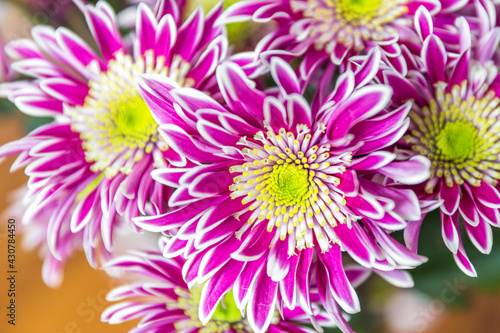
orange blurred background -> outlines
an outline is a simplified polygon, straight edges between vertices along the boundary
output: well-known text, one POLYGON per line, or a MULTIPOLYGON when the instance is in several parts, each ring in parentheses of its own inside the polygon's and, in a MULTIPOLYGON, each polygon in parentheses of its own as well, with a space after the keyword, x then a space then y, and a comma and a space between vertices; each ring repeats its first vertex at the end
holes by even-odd
MULTIPOLYGON (((16 215, 7 217, 2 214, 0 225, 0 306, 1 311, 0 332, 5 333, 15 332, 20 333, 48 333, 125 332, 134 326, 130 324, 114 325, 100 322, 101 311, 110 304, 104 298, 111 288, 116 287, 118 282, 111 279, 102 271, 93 270, 88 264, 83 253, 70 260, 65 270, 64 281, 59 289, 51 289, 44 284, 41 278, 41 270, 42 262, 36 252, 26 252, 22 250, 20 233, 16 232, 16 258, 15 264, 17 272, 16 277, 16 317, 15 326, 8 324, 7 309, 10 299, 7 294, 9 287, 7 269, 7 218, 15 218, 16 225, 19 229, 21 210, 16 215)), ((24 185, 27 179, 22 170, 9 175, 9 168, 14 160, 13 156, 0 164, 0 212, 4 211, 8 203, 8 193, 24 185)), ((22 137, 24 128, 21 115, 17 114, 2 115, 0 117, 0 144, 22 137)))

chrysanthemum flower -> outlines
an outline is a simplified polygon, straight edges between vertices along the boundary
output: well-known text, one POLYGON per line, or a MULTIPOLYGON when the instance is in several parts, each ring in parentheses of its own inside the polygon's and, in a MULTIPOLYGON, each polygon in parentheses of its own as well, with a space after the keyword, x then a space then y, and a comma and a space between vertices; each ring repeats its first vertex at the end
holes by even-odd
POLYGON ((385 230, 404 229, 407 220, 418 220, 421 214, 417 198, 412 191, 389 188, 360 175, 382 173, 404 182, 417 183, 427 179, 429 163, 426 158, 419 157, 406 161, 394 161, 395 155, 381 150, 397 141, 407 129, 410 102, 394 110, 385 109, 393 91, 386 85, 364 86, 374 77, 381 54, 374 50, 366 61, 355 72, 348 70, 339 77, 335 90, 313 109, 301 94, 300 84, 292 68, 278 57, 272 60, 270 70, 280 90, 279 98, 268 96, 258 90, 235 63, 230 62, 220 65, 217 71, 218 83, 227 108, 200 91, 188 88, 173 89, 169 96, 162 94, 160 87, 169 85, 160 75, 146 75, 139 81, 144 98, 157 118, 163 113, 163 100, 172 98, 186 122, 182 125, 164 124, 160 126, 161 135, 172 149, 203 165, 187 168, 165 168, 151 173, 158 182, 178 188, 170 198, 169 205, 184 207, 155 218, 136 218, 136 223, 150 231, 170 231, 174 234, 165 251, 166 255, 184 254, 188 259, 184 271, 188 285, 206 282, 212 286, 210 297, 202 296, 201 320, 206 323, 224 291, 234 287, 236 302, 241 311, 247 306, 248 319, 254 331, 263 332, 271 320, 278 296, 289 309, 297 305, 310 313, 309 273, 316 270, 322 301, 328 311, 334 313, 340 326, 342 319, 336 301, 350 314, 359 311, 358 299, 344 272, 341 259, 343 250, 363 266, 394 272, 395 267, 412 267, 422 262, 422 258, 415 255, 389 237, 385 230), (248 286, 257 277, 256 288, 250 292, 248 286))
MULTIPOLYGON (((49 220, 47 239, 52 254, 59 259, 62 236, 62 230, 69 227, 72 233, 83 233, 85 249, 90 262, 94 264, 93 249, 99 246, 101 236, 107 250, 112 250, 112 236, 119 214, 129 223, 130 218, 143 214, 156 214, 165 212, 165 205, 171 190, 154 182, 149 175, 153 169, 170 165, 181 166, 186 164, 186 159, 172 150, 158 135, 156 121, 136 88, 134 77, 144 73, 158 73, 169 79, 171 87, 189 86, 208 91, 215 86, 209 82, 216 65, 225 55, 226 43, 220 28, 213 27, 213 23, 220 13, 220 5, 205 18, 201 9, 197 10, 179 27, 169 11, 159 11, 158 20, 146 5, 139 5, 133 53, 126 49, 120 36, 113 11, 106 2, 99 2, 95 7, 78 2, 85 15, 91 31, 102 55, 102 59, 80 38, 65 28, 54 29, 40 25, 33 29, 33 40, 18 40, 9 44, 7 50, 17 61, 11 66, 19 72, 35 78, 35 80, 4 84, 1 88, 22 112, 37 116, 53 116, 56 121, 35 130, 26 137, 1 147, 0 157, 20 153, 13 170, 25 166, 29 177, 25 217, 34 215, 44 207, 53 207, 49 220)), ((167 102, 163 107, 160 123, 173 121, 176 116, 172 104, 167 102)), ((170 10, 169 6, 159 7, 170 10)))
MULTIPOLYGON (((221 301, 217 306, 211 319, 208 323, 202 324, 198 316, 200 299, 206 286, 200 285, 195 285, 189 288, 182 278, 182 267, 186 261, 180 257, 170 258, 164 258, 160 252, 139 252, 127 256, 123 256, 113 260, 106 266, 111 269, 118 270, 128 274, 129 281, 131 272, 146 277, 145 281, 140 281, 137 277, 135 283, 120 286, 111 291, 107 297, 107 301, 121 301, 103 312, 101 320, 112 324, 116 324, 131 320, 141 319, 138 327, 130 331, 135 333, 146 332, 179 332, 222 333, 249 333, 253 332, 246 319, 236 306, 232 291, 227 292, 221 301)), ((286 310, 281 317, 275 313, 268 332, 310 333, 315 331, 303 325, 309 323, 309 316, 298 308, 294 310, 286 310)), ((322 312, 317 304, 313 302, 313 316, 318 324, 324 327, 331 327, 335 326, 334 322, 328 318, 327 314, 322 312)))
MULTIPOLYGON (((488 25, 495 20, 480 16, 483 34, 472 49, 471 33, 465 18, 459 21, 461 35, 459 59, 449 58, 442 40, 434 34, 431 17, 425 9, 421 9, 417 15, 417 29, 422 32, 423 46, 421 57, 422 69, 410 71, 406 79, 392 72, 384 72, 384 81, 394 88, 393 100, 396 104, 410 99, 414 101, 410 117, 412 121, 408 132, 397 146, 399 151, 411 155, 422 154, 432 161, 430 179, 422 186, 414 187, 421 198, 438 199, 444 201, 441 207, 442 231, 444 242, 453 254, 457 264, 467 275, 476 276, 476 271, 466 256, 460 234, 461 219, 470 239, 481 252, 489 253, 492 246, 492 226, 500 226, 500 197, 498 181, 500 174, 499 154, 500 150, 498 119, 500 99, 498 95, 500 78, 497 66, 490 60, 496 51, 500 38, 500 29, 488 25)), ((410 248, 417 249, 420 222, 413 223, 406 230, 406 240, 410 248)), ((481 15, 488 15, 484 7, 481 15)))
POLYGON ((228 23, 251 19, 256 22, 277 21, 278 28, 261 41, 256 49, 256 55, 252 60, 247 58, 249 71, 262 72, 262 67, 256 70, 260 55, 267 59, 276 55, 289 59, 296 57, 304 57, 301 66, 301 76, 306 79, 312 70, 328 59, 338 65, 349 57, 369 50, 374 47, 380 47, 383 51, 383 57, 399 71, 405 73, 404 62, 401 56, 400 42, 410 43, 418 39, 412 27, 415 12, 420 6, 424 6, 434 15, 442 16, 443 24, 454 24, 447 14, 465 5, 468 1, 458 0, 440 2, 436 0, 392 0, 388 1, 370 0, 244 0, 230 7, 220 18, 220 22, 228 23))

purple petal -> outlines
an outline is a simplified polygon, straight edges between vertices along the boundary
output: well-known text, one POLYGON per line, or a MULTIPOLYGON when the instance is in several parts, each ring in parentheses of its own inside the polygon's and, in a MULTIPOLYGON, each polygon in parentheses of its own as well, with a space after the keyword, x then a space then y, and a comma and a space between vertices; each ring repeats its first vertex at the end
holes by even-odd
POLYGON ((170 55, 171 50, 177 39, 177 26, 174 19, 171 15, 164 15, 161 19, 157 27, 156 32, 155 40, 156 44, 154 49, 156 57, 163 56, 168 60, 170 55))
POLYGON ((480 203, 487 207, 496 209, 500 207, 500 192, 496 188, 485 181, 482 181, 479 187, 471 187, 471 190, 475 198, 477 198, 480 203))
POLYGON ((223 128, 215 124, 202 120, 197 122, 197 128, 200 135, 210 143, 216 146, 236 146, 240 138, 239 136, 234 135, 227 131, 223 128))
POLYGON ((290 65, 283 60, 277 57, 273 57, 271 60, 270 71, 272 76, 274 80, 277 84, 281 91, 284 96, 289 95, 295 93, 300 95, 301 93, 300 85, 297 78, 295 73, 290 65))
POLYGON ((453 71, 450 77, 447 89, 449 91, 451 91, 452 87, 456 85, 461 85, 463 81, 468 80, 469 71, 470 53, 469 49, 462 53, 457 61, 456 65, 454 66, 453 71))
POLYGON ((258 259, 268 251, 270 243, 274 236, 275 232, 268 232, 267 229, 266 223, 261 223, 260 225, 256 226, 251 230, 249 235, 247 239, 243 242, 238 250, 231 254, 231 257, 237 260, 246 261, 250 261, 258 259))
POLYGON ((296 130, 296 126, 300 124, 304 124, 311 128, 312 119, 312 115, 311 110, 309 104, 301 95, 294 94, 286 97, 286 106, 289 126, 292 130, 296 130))
MULTIPOLYGON (((113 14, 112 18, 105 14, 104 8, 110 6, 106 3, 101 3, 102 8, 98 8, 88 5, 86 7, 86 18, 93 36, 99 47, 105 59, 109 60, 114 58, 115 53, 121 50, 125 51, 124 45, 117 27, 116 20, 113 14)), ((112 12, 114 10, 110 9, 108 10, 112 12)))
POLYGON ((147 50, 155 50, 156 43, 155 39, 156 35, 157 23, 153 14, 149 7, 144 3, 140 3, 137 10, 136 23, 136 54, 140 55, 144 55, 147 50))
POLYGON ((467 223, 473 226, 477 226, 480 222, 480 218, 472 198, 467 190, 462 192, 462 197, 459 204, 459 210, 462 217, 467 223))
POLYGON ((276 133, 282 128, 288 128, 286 120, 286 110, 282 103, 274 97, 270 96, 264 100, 264 107, 263 112, 264 116, 264 120, 267 126, 271 127, 276 133))
POLYGON ((355 74, 355 85, 358 89, 366 85, 372 80, 379 69, 379 65, 381 60, 381 56, 379 48, 372 48, 369 52, 366 58, 360 67, 356 70, 355 74))
POLYGON ((285 278, 289 272, 291 263, 289 258, 290 254, 290 247, 293 251, 294 246, 290 244, 289 237, 285 241, 278 240, 274 246, 270 249, 267 262, 267 274, 274 282, 279 282, 285 278))
POLYGON ((246 263, 234 260, 231 260, 208 281, 203 287, 201 294, 199 310, 199 318, 203 325, 207 324, 216 309, 217 305, 224 295, 231 290, 233 285, 246 263))
POLYGON ((446 77, 445 71, 445 67, 447 62, 447 57, 444 45, 440 39, 434 35, 429 35, 425 41, 422 50, 422 58, 423 60, 432 84, 433 84, 439 81, 447 82, 446 77))
POLYGON ((351 166, 352 169, 357 170, 376 170, 384 166, 393 161, 396 157, 396 155, 392 153, 384 151, 377 151, 366 156, 359 158, 353 159, 351 166))
POLYGON ((442 182, 441 188, 439 193, 439 197, 443 202, 441 209, 448 215, 453 215, 458 208, 460 201, 460 186, 454 182, 452 187, 448 187, 445 182, 442 182))
POLYGON ((460 245, 459 249, 457 254, 454 254, 454 258, 456 263, 461 270, 466 274, 471 277, 477 277, 477 275, 476 271, 474 267, 468 258, 464 249, 462 245, 460 245))
POLYGON ((190 62, 193 56, 196 51, 202 36, 204 27, 204 18, 203 11, 201 7, 197 7, 189 17, 178 30, 178 35, 177 40, 182 42, 176 44, 174 52, 182 57, 186 61, 190 62))
POLYGON ((348 280, 342 265, 342 254, 340 248, 337 244, 334 244, 327 252, 320 254, 318 252, 318 256, 327 272, 328 278, 329 288, 335 299, 344 310, 349 313, 356 313, 360 311, 360 306, 358 297, 356 293, 348 280))
POLYGON ((184 223, 195 217, 209 207, 210 207, 218 201, 222 201, 224 198, 220 198, 215 202, 212 197, 207 199, 202 199, 197 202, 159 216, 151 217, 137 217, 133 219, 136 224, 143 229, 155 232, 164 231, 179 227, 184 223))
POLYGON ((236 303, 239 309, 244 313, 246 305, 252 293, 252 289, 255 284, 254 282, 263 270, 265 261, 264 257, 259 260, 248 262, 241 273, 238 279, 235 281, 233 293, 236 303))
MULTIPOLYGON (((279 284, 281 296, 286 306, 290 309, 295 308, 297 297, 297 270, 299 262, 300 254, 294 254, 289 258, 290 264, 288 273, 285 278, 281 280, 279 284)), ((299 275, 304 274, 304 272, 299 272, 299 275)))
POLYGON ((241 68, 234 63, 228 61, 219 66, 216 73, 218 83, 222 94, 225 100, 233 112, 244 119, 250 124, 260 127, 256 119, 263 119, 263 112, 265 95, 261 92, 254 89, 255 83, 249 80, 241 68))
POLYGON ((334 139, 339 139, 344 137, 354 125, 377 114, 386 107, 390 100, 392 90, 389 86, 381 85, 365 86, 355 92, 345 101, 337 106, 335 110, 327 121, 327 133, 329 138, 334 139))
POLYGON ((430 174, 430 166, 431 164, 428 158, 418 155, 413 157, 406 161, 400 161, 392 162, 386 166, 379 169, 380 173, 385 175, 400 183, 412 185, 421 183, 428 179, 430 174))
POLYGON ((414 17, 414 25, 417 32, 421 40, 422 41, 426 40, 429 35, 433 34, 433 25, 431 15, 425 7, 421 6, 417 10, 414 17))
POLYGON ((391 271, 387 271, 375 270, 375 272, 385 280, 393 285, 398 287, 401 288, 411 288, 414 286, 414 282, 411 276, 408 272, 403 270, 396 269, 391 271))
POLYGON ((460 241, 458 221, 458 211, 451 215, 449 215, 441 211, 442 229, 442 233, 443 239, 445 243, 448 248, 452 253, 456 254, 458 250, 460 241))
POLYGON ((195 139, 178 126, 171 124, 165 124, 160 126, 159 131, 163 138, 170 147, 179 153, 194 161, 202 163, 211 163, 224 160, 222 158, 214 155, 213 153, 219 149, 199 141, 195 141, 195 139))
POLYGON ((489 254, 491 251, 493 243, 493 237, 491 227, 485 220, 481 220, 477 226, 472 226, 466 222, 465 226, 468 233, 469 237, 478 250, 485 254, 489 254))
POLYGON ((275 306, 277 295, 278 283, 273 281, 262 271, 256 281, 254 289, 247 306, 247 318, 250 325, 256 333, 262 333, 266 332, 268 327, 270 324, 274 314, 275 306))
POLYGON ((356 222, 353 222, 353 228, 357 228, 356 232, 344 224, 340 224, 335 227, 335 233, 338 237, 345 249, 353 259, 361 265, 365 267, 372 267, 373 262, 374 258, 364 245, 362 238, 358 237, 358 233, 365 237, 368 237, 364 231, 359 226, 356 222))

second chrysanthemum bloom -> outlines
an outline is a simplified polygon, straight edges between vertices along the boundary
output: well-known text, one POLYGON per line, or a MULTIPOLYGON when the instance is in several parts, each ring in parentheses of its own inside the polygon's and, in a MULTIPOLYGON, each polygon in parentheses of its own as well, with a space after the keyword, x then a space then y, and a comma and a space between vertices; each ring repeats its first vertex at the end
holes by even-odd
MULTIPOLYGON (((371 48, 380 48, 384 59, 402 74, 406 72, 406 64, 402 56, 407 50, 420 49, 417 33, 412 28, 415 12, 422 5, 438 18, 440 26, 452 26, 455 17, 452 13, 465 6, 468 2, 456 0, 447 1, 429 0, 392 0, 388 1, 372 0, 247 0, 236 3, 224 12, 219 20, 221 24, 249 20, 259 23, 273 21, 276 28, 260 41, 256 48, 256 54, 247 54, 245 68, 249 73, 258 74, 265 70, 262 61, 266 62, 271 56, 278 56, 288 60, 295 58, 301 59, 300 73, 302 78, 307 79, 323 63, 330 61, 337 65, 342 64, 346 65, 351 56, 368 53, 371 48)), ((454 41, 457 40, 448 33, 447 37, 454 41)))
POLYGON ((34 27, 32 40, 19 40, 8 44, 7 51, 16 60, 11 67, 35 80, 2 84, 2 93, 10 98, 22 112, 36 116, 51 116, 56 119, 19 140, 3 146, 0 151, 0 157, 20 153, 14 168, 26 166, 26 173, 30 176, 29 189, 24 202, 28 205, 23 219, 27 223, 36 221, 40 210, 49 213, 47 237, 52 256, 63 260, 60 250, 83 235, 83 244, 90 262, 95 264, 94 251, 102 242, 108 251, 112 250, 113 231, 123 217, 126 222, 138 215, 163 213, 171 190, 156 183, 150 178, 150 172, 158 167, 186 165, 186 159, 171 149, 157 133, 157 122, 174 122, 178 118, 171 103, 165 104, 160 119, 155 119, 137 89, 133 78, 143 73, 156 73, 170 79, 171 88, 189 86, 209 91, 215 86, 209 82, 217 64, 225 56, 226 42, 221 29, 212 25, 222 9, 219 5, 205 18, 201 9, 197 10, 181 25, 176 22, 179 10, 174 0, 168 3, 160 1, 156 15, 143 3, 138 8, 133 50, 129 50, 121 37, 114 12, 106 2, 99 2, 95 7, 77 2, 84 14, 102 57, 98 56, 83 40, 65 28, 34 27), (80 233, 78 238, 65 233, 70 229, 73 234, 80 233), (53 207, 50 212, 43 207, 53 207))
MULTIPOLYGON (((483 253, 490 253, 493 241, 491 226, 500 227, 500 194, 498 182, 500 178, 500 147, 498 119, 500 108, 498 68, 494 61, 500 36, 500 29, 490 25, 495 14, 491 4, 485 7, 479 2, 475 2, 481 27, 477 42, 466 20, 462 18, 457 22, 460 29, 460 51, 458 57, 451 57, 442 40, 434 34, 431 15, 423 7, 417 14, 416 26, 421 33, 423 44, 421 55, 414 63, 423 65, 411 69, 406 79, 391 71, 383 72, 384 81, 394 88, 393 101, 397 103, 413 99, 413 107, 410 113, 411 123, 407 133, 397 146, 397 150, 404 155, 425 155, 431 160, 431 175, 425 185, 414 187, 420 198, 441 200, 442 235, 446 245, 453 254, 457 265, 468 275, 475 276, 476 272, 465 251, 460 229, 461 220, 472 243, 483 253)), ((410 248, 417 250, 420 221, 405 230, 407 242, 410 248)))

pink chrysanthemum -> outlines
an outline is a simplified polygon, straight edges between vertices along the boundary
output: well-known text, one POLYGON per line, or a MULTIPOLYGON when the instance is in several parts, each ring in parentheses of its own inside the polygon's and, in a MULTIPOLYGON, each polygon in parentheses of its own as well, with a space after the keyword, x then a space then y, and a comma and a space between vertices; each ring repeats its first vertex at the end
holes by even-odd
POLYGON ((300 70, 303 78, 309 77, 310 72, 329 59, 337 65, 352 56, 361 53, 367 53, 372 47, 380 47, 383 51, 383 57, 400 72, 405 73, 405 63, 401 57, 401 44, 418 42, 416 34, 412 29, 414 14, 419 6, 424 6, 434 15, 438 15, 443 26, 453 25, 453 18, 448 14, 464 6, 468 2, 461 0, 442 1, 432 0, 392 0, 388 1, 374 0, 244 0, 230 7, 220 18, 220 22, 227 23, 251 19, 256 22, 266 22, 273 20, 278 24, 278 28, 266 36, 256 48, 256 55, 248 54, 246 66, 249 72, 259 73, 264 69, 259 64, 261 56, 264 60, 276 55, 289 59, 296 57, 303 57, 300 70))
POLYGON ((343 250, 363 266, 387 271, 395 276, 402 276, 395 268, 415 266, 422 262, 422 258, 412 253, 388 236, 385 230, 398 230, 406 227, 406 220, 419 220, 421 213, 417 198, 412 191, 390 188, 369 180, 372 174, 384 174, 402 182, 419 183, 428 178, 429 161, 421 156, 407 161, 394 161, 395 155, 382 149, 396 142, 407 129, 410 102, 394 110, 385 109, 393 91, 386 85, 365 86, 377 71, 381 53, 374 49, 369 58, 355 72, 348 70, 339 77, 335 90, 312 108, 302 95, 301 85, 291 67, 279 58, 272 58, 270 70, 280 92, 278 99, 258 91, 236 63, 228 62, 219 66, 216 77, 227 108, 198 90, 187 88, 175 89, 168 95, 162 93, 161 87, 169 84, 159 75, 144 75, 139 82, 144 97, 154 114, 161 117, 163 100, 172 98, 186 123, 180 125, 162 124, 159 132, 172 149, 202 165, 186 168, 166 168, 153 171, 152 176, 161 183, 178 188, 170 198, 169 206, 184 206, 159 217, 134 219, 141 227, 154 231, 171 231, 175 236, 168 243, 165 254, 169 256, 183 253, 188 259, 184 270, 188 286, 198 282, 225 286, 214 290, 210 298, 202 297, 201 321, 206 322, 222 295, 221 290, 235 289, 236 304, 243 311, 247 306, 248 318, 254 331, 263 332, 271 320, 277 303, 293 309, 296 305, 310 313, 309 277, 315 275, 323 304, 345 330, 337 302, 349 313, 359 312, 359 301, 345 274, 342 263, 343 250), (258 275, 257 288, 250 292, 248 286, 258 275))
MULTIPOLYGON (((93 250, 99 246, 101 237, 107 250, 112 250, 112 235, 121 214, 127 222, 136 215, 165 213, 165 203, 172 190, 155 183, 149 173, 157 167, 186 165, 186 159, 172 150, 158 135, 157 123, 137 89, 133 78, 144 73, 157 73, 169 78, 172 87, 188 86, 208 91, 215 87, 210 80, 217 64, 225 55, 226 42, 221 29, 212 25, 222 10, 219 5, 205 18, 200 7, 179 27, 174 21, 176 1, 159 1, 157 19, 147 5, 139 5, 133 50, 127 50, 119 33, 114 12, 106 2, 99 2, 95 7, 77 2, 84 13, 102 57, 98 56, 83 40, 65 28, 34 27, 32 40, 17 40, 7 46, 8 53, 18 60, 11 65, 15 70, 36 79, 2 85, 1 90, 25 113, 37 116, 53 116, 55 121, 36 130, 20 140, 7 144, 0 149, 0 157, 15 154, 20 154, 12 169, 26 166, 26 173, 30 177, 26 199, 27 206, 24 218, 31 217, 45 207, 52 207, 48 221, 48 244, 53 255, 59 259, 63 238, 62 230, 70 230, 74 234, 83 233, 85 249, 90 262, 95 265, 93 250)), ((168 122, 176 115, 172 103, 165 102, 160 122, 168 122)))
MULTIPOLYGON (((412 156, 419 154, 428 157, 432 162, 430 179, 422 186, 414 187, 421 198, 441 199, 442 231, 444 242, 453 254, 457 264, 467 275, 476 276, 475 270, 466 255, 460 234, 460 220, 464 221, 463 225, 472 242, 482 253, 489 253, 492 246, 492 226, 500 227, 500 197, 498 181, 500 177, 499 155, 500 151, 498 120, 500 109, 500 77, 497 66, 491 59, 496 52, 500 39, 500 28, 494 28, 494 8, 487 6, 478 11, 482 34, 472 48, 471 32, 465 19, 458 20, 461 33, 459 58, 450 58, 441 39, 433 34, 432 16, 423 8, 417 15, 416 25, 421 34, 423 42, 421 58, 413 64, 421 63, 422 67, 411 70, 406 78, 390 72, 383 72, 383 81, 394 88, 393 101, 397 103, 412 99, 413 105, 410 115, 412 121, 408 132, 397 146, 399 152, 412 156)), ((416 250, 421 222, 413 223, 404 231, 408 247, 416 250)))
MULTIPOLYGON (((202 324, 198 317, 200 299, 204 293, 202 289, 207 289, 207 285, 195 285, 189 288, 182 278, 182 268, 186 261, 180 257, 165 258, 158 252, 141 253, 116 258, 110 262, 107 267, 129 274, 134 273, 147 277, 147 280, 117 287, 108 294, 107 301, 121 301, 110 307, 103 312, 101 320, 113 324, 117 324, 130 320, 141 319, 138 327, 130 331, 135 333, 148 332, 236 333, 249 333, 253 332, 242 312, 236 306, 232 291, 227 292, 221 301, 217 306, 211 319, 208 323, 202 324)), ((315 331, 303 325, 310 322, 308 314, 298 308, 294 310, 285 310, 282 317, 274 313, 268 332, 283 333, 311 333, 315 331)), ((334 322, 328 318, 327 314, 322 312, 317 304, 312 303, 313 316, 316 323, 324 327, 331 327, 335 326, 334 322)))

